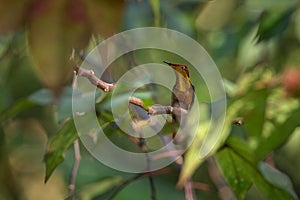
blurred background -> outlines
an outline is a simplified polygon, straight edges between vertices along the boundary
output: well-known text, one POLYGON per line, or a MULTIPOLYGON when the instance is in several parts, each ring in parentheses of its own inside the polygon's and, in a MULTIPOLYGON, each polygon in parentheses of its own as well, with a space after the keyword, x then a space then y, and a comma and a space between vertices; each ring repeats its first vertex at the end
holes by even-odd
MULTIPOLYGON (((290 200, 300 195, 299 153, 300 129, 299 101, 300 90, 300 3, 296 0, 267 1, 251 0, 218 0, 214 1, 196 0, 123 0, 111 1, 55 0, 51 1, 39 0, 25 0, 21 2, 16 0, 0 0, 0 149, 0 199, 68 199, 68 184, 74 161, 73 140, 69 140, 63 145, 52 141, 58 133, 64 133, 61 127, 69 123, 71 116, 71 104, 73 63, 69 61, 73 47, 85 53, 98 43, 112 35, 125 30, 140 27, 165 27, 179 31, 191 37, 201 44, 214 60, 223 78, 228 98, 228 106, 242 103, 238 110, 231 109, 236 115, 243 118, 245 125, 232 127, 229 131, 230 138, 217 154, 217 163, 231 188, 235 192, 238 199, 268 199, 272 187, 278 188, 278 199, 285 199, 281 192, 289 194, 290 200), (249 184, 234 187, 227 172, 237 167, 223 160, 224 156, 222 149, 230 146, 233 150, 242 152, 240 156, 245 160, 254 158, 256 164, 263 161, 282 173, 268 176, 263 170, 254 164, 254 169, 260 169, 259 176, 266 180, 266 186, 259 185, 257 179, 250 179, 253 174, 247 167, 243 167, 251 175, 241 174, 242 179, 249 180, 249 184), (59 152, 64 161, 55 163, 59 166, 45 175, 45 154, 51 157, 53 152, 59 152), (45 176, 50 179, 44 184, 45 176)), ((82 157, 77 178, 75 195, 77 199, 107 199, 113 189, 134 175, 116 171, 99 163, 81 146, 82 157)), ((164 55, 171 56, 166 52, 145 50, 131 53, 114 62, 103 79, 109 82, 115 81, 127 69, 140 64, 150 62, 162 62, 164 55)), ((180 173, 175 165, 167 166, 167 172, 154 176, 158 199, 184 199, 184 191, 175 188, 180 173)), ((193 178, 201 187, 196 188, 197 199, 219 199, 223 197, 207 172, 209 167, 208 163, 203 163, 192 172, 193 178)), ((149 181, 145 177, 128 184, 114 199, 150 199, 149 181)), ((148 92, 150 86, 136 92, 150 105, 154 103, 167 103, 171 93, 161 102, 156 102, 152 92, 148 92)), ((103 124, 112 120, 104 100, 96 107, 105 116, 98 121, 103 124)), ((198 95, 203 102, 210 100, 206 91, 198 95)), ((200 83, 194 83, 198 91, 205 91, 205 87, 200 83)), ((131 142, 123 137, 121 141, 126 140, 123 145, 131 142)), ((116 132, 111 126, 107 131, 116 132)), ((47 168, 54 167, 48 163, 47 168)), ((122 136, 116 134, 117 139, 122 136)), ((159 92, 165 92, 163 88, 159 92)))

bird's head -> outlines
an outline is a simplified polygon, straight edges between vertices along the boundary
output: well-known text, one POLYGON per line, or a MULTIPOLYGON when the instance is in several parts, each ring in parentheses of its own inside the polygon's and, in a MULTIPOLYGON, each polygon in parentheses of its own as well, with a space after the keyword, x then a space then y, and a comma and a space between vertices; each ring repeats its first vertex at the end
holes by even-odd
POLYGON ((186 78, 189 79, 189 71, 187 66, 182 64, 174 64, 166 61, 162 61, 165 63, 172 67, 172 68, 181 74, 186 78))

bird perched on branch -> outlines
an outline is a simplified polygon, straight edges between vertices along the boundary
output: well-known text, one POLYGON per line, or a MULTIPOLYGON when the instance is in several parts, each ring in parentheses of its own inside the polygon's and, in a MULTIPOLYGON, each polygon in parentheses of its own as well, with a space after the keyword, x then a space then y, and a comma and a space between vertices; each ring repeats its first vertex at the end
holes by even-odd
MULTIPOLYGON (((164 61, 164 63, 168 64, 169 66, 173 68, 176 76, 176 81, 174 87, 173 85, 172 93, 172 97, 171 106, 174 107, 179 107, 188 111, 191 107, 193 103, 194 100, 195 90, 190 80, 188 67, 182 64, 175 64, 168 62, 164 61)), ((172 113, 172 116, 173 122, 177 122, 180 123, 181 119, 181 115, 177 113, 172 113)), ((173 138, 175 137, 176 133, 173 133, 173 138)))

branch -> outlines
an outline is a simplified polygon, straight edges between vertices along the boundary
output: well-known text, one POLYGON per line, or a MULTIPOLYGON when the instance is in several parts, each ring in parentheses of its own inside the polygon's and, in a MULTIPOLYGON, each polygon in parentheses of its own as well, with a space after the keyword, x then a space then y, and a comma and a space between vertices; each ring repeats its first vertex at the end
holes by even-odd
MULTIPOLYGON (((186 114, 189 112, 188 111, 179 107, 165 106, 159 105, 149 106, 145 106, 143 100, 140 99, 136 97, 130 97, 129 99, 129 103, 138 106, 143 109, 150 115, 172 114, 178 115, 182 114, 186 114)), ((75 73, 79 76, 86 77, 91 83, 92 84, 103 90, 104 92, 108 92, 112 90, 116 87, 116 84, 112 83, 108 83, 103 81, 95 75, 94 71, 92 70, 81 68, 75 61, 75 50, 73 50, 70 60, 74 63, 74 67, 73 68, 75 73)), ((85 58, 79 57, 83 60, 85 58)))
POLYGON ((138 125, 137 124, 138 120, 137 120, 134 115, 133 126, 134 130, 140 135, 139 141, 139 145, 141 149, 146 156, 147 162, 147 168, 149 175, 148 177, 150 185, 151 197, 152 200, 156 200, 156 191, 152 174, 150 169, 151 161, 151 160, 148 153, 148 148, 147 148, 145 139, 141 136, 143 136, 142 134, 141 127, 138 125))
POLYGON ((93 70, 89 70, 87 69, 81 68, 76 64, 75 68, 74 66, 74 71, 75 71, 77 75, 85 77, 94 85, 95 85, 99 88, 106 92, 107 92, 114 88, 114 84, 107 83, 101 80, 95 75, 93 70))
POLYGON ((131 178, 127 180, 126 180, 120 185, 115 189, 107 199, 107 200, 111 200, 123 189, 128 185, 133 182, 141 178, 150 176, 162 174, 168 173, 171 171, 167 168, 165 168, 163 169, 152 172, 151 171, 151 175, 149 172, 143 173, 138 174, 131 178))
POLYGON ((77 175, 80 162, 81 158, 79 143, 78 139, 77 138, 74 142, 74 151, 75 159, 71 175, 70 174, 69 189, 69 196, 72 196, 72 199, 75 199, 74 193, 76 180, 77 175))
MULTIPOLYGON (((75 158, 71 175, 70 174, 69 187, 69 196, 73 197, 72 198, 72 199, 76 199, 75 198, 74 194, 75 188, 76 179, 80 162, 81 158, 81 155, 80 150, 79 143, 78 139, 76 139, 73 144, 74 148, 74 156, 75 158)), ((77 76, 74 72, 73 82, 72 83, 72 87, 73 89, 76 88, 76 82, 77 76)))

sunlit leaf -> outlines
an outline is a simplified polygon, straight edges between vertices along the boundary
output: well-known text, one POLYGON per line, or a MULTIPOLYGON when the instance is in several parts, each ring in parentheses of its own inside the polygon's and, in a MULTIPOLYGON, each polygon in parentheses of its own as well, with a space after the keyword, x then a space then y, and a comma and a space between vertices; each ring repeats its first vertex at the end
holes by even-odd
POLYGON ((243 98, 243 100, 245 104, 245 110, 241 111, 245 122, 246 122, 244 126, 245 126, 246 134, 250 137, 256 137, 254 138, 260 137, 262 133, 265 120, 266 105, 267 105, 268 90, 264 89, 259 89, 261 90, 254 90, 249 93, 251 94, 247 94, 245 98, 243 98))
POLYGON ((46 166, 45 182, 47 182, 51 175, 55 169, 64 159, 64 153, 73 143, 78 137, 75 126, 74 122, 72 119, 65 122, 65 123, 55 136, 50 140, 44 159, 46 166))
POLYGON ((279 124, 276 124, 274 129, 273 130, 267 138, 262 138, 259 142, 258 147, 256 150, 256 155, 259 159, 263 159, 267 154, 268 153, 284 144, 287 140, 289 136, 293 133, 296 127, 300 125, 299 124, 300 109, 295 109, 297 110, 292 111, 287 119, 283 122, 279 124))

